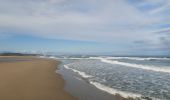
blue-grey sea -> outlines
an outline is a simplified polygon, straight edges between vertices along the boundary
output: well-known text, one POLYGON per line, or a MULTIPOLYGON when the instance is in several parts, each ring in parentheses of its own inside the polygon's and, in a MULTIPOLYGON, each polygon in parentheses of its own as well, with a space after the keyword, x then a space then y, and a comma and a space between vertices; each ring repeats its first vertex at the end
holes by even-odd
POLYGON ((120 56, 122 57, 114 56, 54 56, 49 58, 58 59, 64 63, 63 67, 76 73, 81 77, 87 81, 92 85, 93 85, 99 89, 108 93, 113 94, 119 94, 123 97, 130 97, 143 99, 150 100, 160 100, 170 100, 170 58, 168 57, 126 57, 120 56))

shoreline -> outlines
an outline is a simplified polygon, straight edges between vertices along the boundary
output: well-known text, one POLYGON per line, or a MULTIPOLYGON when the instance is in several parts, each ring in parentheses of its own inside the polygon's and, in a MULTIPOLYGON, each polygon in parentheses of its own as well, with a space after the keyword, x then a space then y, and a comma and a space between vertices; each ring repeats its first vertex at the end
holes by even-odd
POLYGON ((58 61, 49 59, 44 59, 31 56, 32 57, 22 56, 0 56, 0 82, 1 80, 0 87, 0 99, 5 100, 56 100, 60 99, 61 100, 75 100, 77 99, 64 90, 64 86, 65 84, 63 79, 61 75, 55 72, 58 67, 59 63, 58 61))
POLYGON ((59 70, 55 71, 63 76, 61 77, 64 78, 66 84, 65 86, 65 90, 69 92, 69 93, 77 98, 79 99, 77 100, 137 100, 135 99, 140 100, 139 98, 135 98, 129 97, 126 98, 122 96, 118 93, 114 94, 109 93, 97 87, 92 84, 79 74, 80 73, 66 68, 63 66, 66 64, 62 63, 61 63, 59 67, 59 70))
POLYGON ((3 81, 3 83, 0 83, 0 99, 7 100, 23 100, 21 99, 28 100, 59 100, 57 99, 64 100, 116 100, 135 100, 131 98, 124 98, 122 97, 118 94, 115 95, 107 93, 106 92, 101 90, 77 76, 75 77, 74 73, 70 71, 69 71, 63 67, 61 67, 63 63, 59 60, 47 58, 41 58, 38 56, 0 56, 0 81, 3 81), (3 67, 7 65, 7 68, 3 67), (41 90, 42 91, 37 91, 37 90, 41 90), (34 82, 30 82, 33 81, 34 79, 34 82), (24 66, 23 68, 21 67, 24 66))

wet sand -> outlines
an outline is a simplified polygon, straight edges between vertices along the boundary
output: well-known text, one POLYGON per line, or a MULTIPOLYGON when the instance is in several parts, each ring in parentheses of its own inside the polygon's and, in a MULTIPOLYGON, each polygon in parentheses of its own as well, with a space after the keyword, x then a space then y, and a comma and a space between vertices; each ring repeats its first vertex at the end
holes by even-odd
POLYGON ((64 90, 64 82, 61 76, 60 75, 55 73, 55 71, 59 62, 53 60, 43 59, 32 57, 0 57, 0 100, 75 100, 75 98, 66 92, 64 90))

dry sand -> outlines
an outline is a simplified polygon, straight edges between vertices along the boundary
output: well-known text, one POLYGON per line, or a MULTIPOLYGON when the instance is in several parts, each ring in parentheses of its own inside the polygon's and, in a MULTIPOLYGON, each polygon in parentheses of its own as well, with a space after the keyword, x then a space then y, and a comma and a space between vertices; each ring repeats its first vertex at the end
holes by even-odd
POLYGON ((7 59, 0 62, 0 100, 74 100, 76 99, 63 90, 64 84, 64 82, 60 75, 56 74, 55 72, 57 64, 59 64, 60 63, 52 60, 42 59, 31 57, 0 57, 1 61, 3 59, 7 59), (14 61, 12 60, 13 58, 14 60, 14 61))

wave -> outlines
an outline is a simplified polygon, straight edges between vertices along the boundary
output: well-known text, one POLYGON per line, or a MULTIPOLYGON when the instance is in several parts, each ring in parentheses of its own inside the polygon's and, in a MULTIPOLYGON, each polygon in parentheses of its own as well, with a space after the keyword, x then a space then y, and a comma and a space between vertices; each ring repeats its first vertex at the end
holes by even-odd
POLYGON ((170 58, 166 58, 166 57, 161 58, 147 57, 146 58, 140 57, 91 57, 87 58, 66 58, 69 59, 99 59, 103 58, 110 59, 123 59, 136 60, 170 60, 170 58))
POLYGON ((122 62, 110 60, 102 58, 100 58, 101 62, 109 63, 112 64, 116 64, 125 66, 129 67, 138 68, 146 70, 154 71, 159 72, 163 72, 170 73, 170 68, 161 68, 153 66, 149 66, 137 64, 134 64, 122 62))
POLYGON ((83 59, 81 60, 86 59, 99 59, 103 58, 108 59, 123 59, 136 60, 170 60, 170 58, 165 58, 167 57, 161 58, 147 57, 146 58, 140 57, 108 57, 110 56, 102 57, 104 56, 100 57, 101 56, 97 57, 89 57, 85 58, 77 57, 64 57, 64 58, 52 56, 48 57, 44 56, 40 56, 40 58, 45 58, 58 59, 69 60, 67 59, 72 60, 77 60, 81 59, 79 60, 83 59))
POLYGON ((47 57, 49 56, 39 56, 39 58, 43 58, 54 59, 58 59, 58 58, 53 56, 47 57))
POLYGON ((68 67, 68 65, 64 65, 64 66, 66 69, 70 69, 76 73, 77 73, 81 76, 85 78, 89 78, 94 76, 88 75, 84 72, 79 71, 72 68, 68 67))
POLYGON ((136 60, 170 60, 170 58, 162 57, 164 58, 158 58, 154 57, 156 58, 152 57, 145 57, 147 58, 139 57, 105 57, 108 59, 123 59, 136 60))
POLYGON ((45 58, 45 56, 37 56, 40 58, 45 58))
MULTIPOLYGON (((52 56, 46 58, 48 58, 54 59, 67 60, 79 60, 83 59, 81 60, 92 59, 96 59, 94 58, 89 58, 91 57, 87 58, 79 58, 73 57, 69 58, 65 57, 63 58, 52 56)), ((41 56, 41 58, 45 58, 46 57, 41 56)), ((100 58, 95 58, 98 59, 100 58)))
MULTIPOLYGON (((117 94, 125 98, 132 98, 136 100, 147 100, 145 99, 146 97, 142 95, 140 94, 129 92, 119 90, 109 87, 97 82, 90 81, 90 84, 94 85, 95 87, 110 94, 117 95, 117 94)), ((152 97, 148 97, 146 98, 150 98, 152 100, 160 100, 160 99, 152 97)))
POLYGON ((90 58, 76 58, 72 57, 74 58, 59 58, 62 59, 67 59, 74 60, 78 60, 81 59, 79 60, 84 59, 82 60, 88 59, 92 59, 90 58))
POLYGON ((94 82, 90 81, 90 84, 94 85, 95 87, 110 94, 116 95, 117 94, 118 94, 125 98, 130 98, 128 97, 135 98, 141 98, 142 96, 142 95, 128 92, 122 91, 115 89, 109 87, 104 85, 97 82, 94 82))

